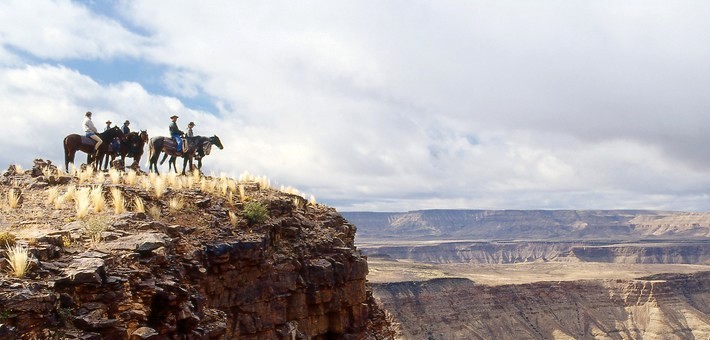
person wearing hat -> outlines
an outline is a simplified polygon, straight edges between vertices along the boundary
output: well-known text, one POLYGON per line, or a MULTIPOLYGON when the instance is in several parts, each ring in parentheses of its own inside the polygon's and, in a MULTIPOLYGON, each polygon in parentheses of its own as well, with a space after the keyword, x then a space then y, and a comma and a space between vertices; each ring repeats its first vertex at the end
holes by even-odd
POLYGON ((189 122, 187 129, 186 137, 194 137, 194 134, 192 129, 195 125, 196 126, 194 122, 189 122))
POLYGON ((122 127, 122 131, 124 135, 128 135, 130 132, 130 127, 129 129, 130 121, 128 120, 126 120, 123 125, 122 127))
POLYGON ((179 155, 182 151, 182 140, 181 136, 185 133, 179 129, 176 122, 179 117, 176 115, 174 115, 170 117, 170 118, 172 122, 169 126, 170 133, 171 137, 177 142, 176 151, 179 155))
POLYGON ((95 153, 97 153, 100 145, 104 142, 102 140, 97 134, 98 132, 96 128, 91 119, 93 113, 89 112, 86 112, 84 121, 83 122, 83 129, 85 133, 86 137, 88 137, 95 141, 96 141, 95 148, 95 153))
POLYGON ((109 120, 106 121, 106 126, 104 131, 106 131, 110 129, 111 127, 112 122, 109 120))

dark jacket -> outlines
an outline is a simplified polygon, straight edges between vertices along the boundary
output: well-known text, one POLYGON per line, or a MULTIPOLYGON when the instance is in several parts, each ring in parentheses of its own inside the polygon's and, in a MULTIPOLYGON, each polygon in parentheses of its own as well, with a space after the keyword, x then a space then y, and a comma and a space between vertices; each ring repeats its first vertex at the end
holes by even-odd
POLYGON ((171 136, 178 135, 182 135, 185 133, 179 129, 176 122, 171 122, 171 125, 170 123, 169 128, 171 136))

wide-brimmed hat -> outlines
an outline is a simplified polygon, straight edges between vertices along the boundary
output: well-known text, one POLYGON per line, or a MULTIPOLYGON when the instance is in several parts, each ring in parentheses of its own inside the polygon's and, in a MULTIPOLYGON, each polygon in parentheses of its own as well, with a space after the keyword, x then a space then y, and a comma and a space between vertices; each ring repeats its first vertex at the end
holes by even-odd
POLYGON ((174 115, 169 118, 171 119, 180 118, 176 115, 174 115))
POLYGON ((130 123, 129 119, 128 121, 127 119, 124 123, 125 125, 129 125, 130 123))
POLYGON ((85 116, 90 116, 93 114, 89 111, 87 112, 86 112, 85 116))
POLYGON ((112 123, 109 119, 107 122, 106 120, 106 124, 111 124, 112 123))
POLYGON ((189 122, 188 126, 196 126, 194 122, 189 122))

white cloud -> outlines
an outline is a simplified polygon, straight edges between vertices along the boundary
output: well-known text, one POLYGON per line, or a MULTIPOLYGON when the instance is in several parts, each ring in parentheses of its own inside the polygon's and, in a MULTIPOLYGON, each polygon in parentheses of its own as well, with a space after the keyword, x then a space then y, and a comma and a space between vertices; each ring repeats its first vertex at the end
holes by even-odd
POLYGON ((62 135, 77 130, 84 110, 96 112, 96 119, 131 120, 133 128, 148 129, 150 136, 167 135, 168 116, 178 113, 180 125, 196 121, 196 134, 220 135, 226 150, 216 150, 206 161, 207 170, 239 175, 244 169, 314 194, 320 200, 345 209, 402 210, 424 208, 634 208, 709 209, 710 161, 706 94, 710 45, 706 43, 708 5, 691 2, 497 2, 295 2, 173 1, 168 5, 149 1, 121 2, 116 9, 121 18, 99 16, 77 3, 62 1, 24 3, 17 1, 0 4, 0 62, 7 66, 0 71, 0 102, 16 130, 0 137, 1 142, 40 157, 59 159, 62 135), (147 86, 131 81, 106 84, 66 67, 49 65, 23 66, 17 50, 52 61, 130 58, 167 68, 161 76, 166 96, 150 92, 147 86), (219 112, 207 112, 188 107, 191 99, 211 100, 219 112), (16 144, 17 137, 40 136, 36 150, 16 144), (139 35, 121 24, 142 30, 139 35))

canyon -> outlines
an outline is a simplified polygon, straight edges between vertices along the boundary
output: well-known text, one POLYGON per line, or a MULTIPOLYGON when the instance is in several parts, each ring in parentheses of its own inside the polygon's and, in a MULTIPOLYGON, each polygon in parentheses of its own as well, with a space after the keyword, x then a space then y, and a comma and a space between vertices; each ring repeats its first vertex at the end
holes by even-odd
POLYGON ((710 214, 701 213, 631 210, 581 211, 534 211, 428 210, 403 213, 346 212, 341 214, 358 227, 356 245, 368 259, 368 279, 372 284, 375 297, 398 325, 398 338, 410 339, 710 339, 710 226, 710 214))

